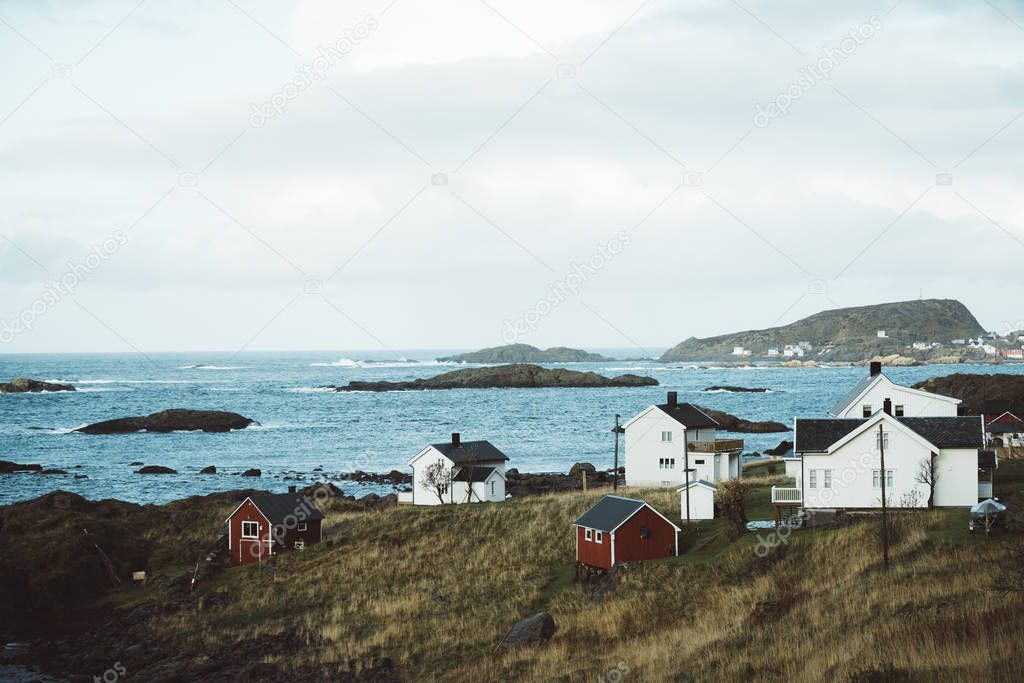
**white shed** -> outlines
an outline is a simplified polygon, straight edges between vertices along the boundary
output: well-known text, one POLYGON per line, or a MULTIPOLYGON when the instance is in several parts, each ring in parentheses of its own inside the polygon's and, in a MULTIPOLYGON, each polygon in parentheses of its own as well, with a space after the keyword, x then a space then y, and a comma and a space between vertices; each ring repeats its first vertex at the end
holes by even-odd
POLYGON ((704 480, 693 480, 676 488, 680 494, 680 516, 684 521, 687 517, 687 489, 689 489, 689 519, 694 520, 703 520, 714 519, 714 501, 717 485, 704 480))

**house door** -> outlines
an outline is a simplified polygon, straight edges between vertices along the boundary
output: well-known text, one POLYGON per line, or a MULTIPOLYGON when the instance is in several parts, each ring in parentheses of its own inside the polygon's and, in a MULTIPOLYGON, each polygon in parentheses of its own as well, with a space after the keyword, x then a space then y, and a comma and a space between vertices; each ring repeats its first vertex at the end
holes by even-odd
POLYGON ((720 464, 721 458, 720 454, 715 454, 714 459, 714 477, 712 480, 716 482, 720 480, 720 464))

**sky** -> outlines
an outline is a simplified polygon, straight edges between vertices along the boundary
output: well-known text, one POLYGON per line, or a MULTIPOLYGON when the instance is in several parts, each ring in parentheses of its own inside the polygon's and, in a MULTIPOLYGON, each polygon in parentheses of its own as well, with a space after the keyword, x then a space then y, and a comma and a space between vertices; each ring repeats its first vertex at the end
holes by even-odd
POLYGON ((924 298, 959 298, 989 330, 1006 331, 1024 326, 1024 204, 1019 187, 1024 173, 1024 3, 1006 1, 816 3, 601 0, 544 2, 497 0, 244 2, 240 0, 53 2, 5 0, 0 8, 0 353, 38 352, 472 348, 512 343, 661 350, 686 338, 785 324, 824 309, 924 298))

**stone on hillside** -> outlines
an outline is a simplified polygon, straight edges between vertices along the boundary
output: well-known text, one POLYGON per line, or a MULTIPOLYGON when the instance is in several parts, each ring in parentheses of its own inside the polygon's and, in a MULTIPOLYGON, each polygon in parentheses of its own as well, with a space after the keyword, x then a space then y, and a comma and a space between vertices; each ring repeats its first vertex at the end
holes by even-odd
POLYGON ((516 623, 498 646, 510 649, 519 647, 546 643, 555 633, 556 625, 552 616, 546 612, 539 612, 516 623))

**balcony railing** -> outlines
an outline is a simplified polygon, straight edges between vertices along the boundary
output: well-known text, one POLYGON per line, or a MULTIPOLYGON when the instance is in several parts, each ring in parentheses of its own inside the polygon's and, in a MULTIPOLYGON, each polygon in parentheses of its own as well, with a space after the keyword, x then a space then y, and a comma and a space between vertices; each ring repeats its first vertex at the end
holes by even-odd
POLYGON ((798 488, 783 488, 773 486, 771 490, 772 496, 772 503, 793 504, 797 504, 802 503, 802 491, 798 488))
POLYGON ((744 441, 741 439, 723 439, 725 440, 703 441, 692 442, 688 444, 688 451, 702 453, 718 453, 740 451, 744 450, 744 441))

